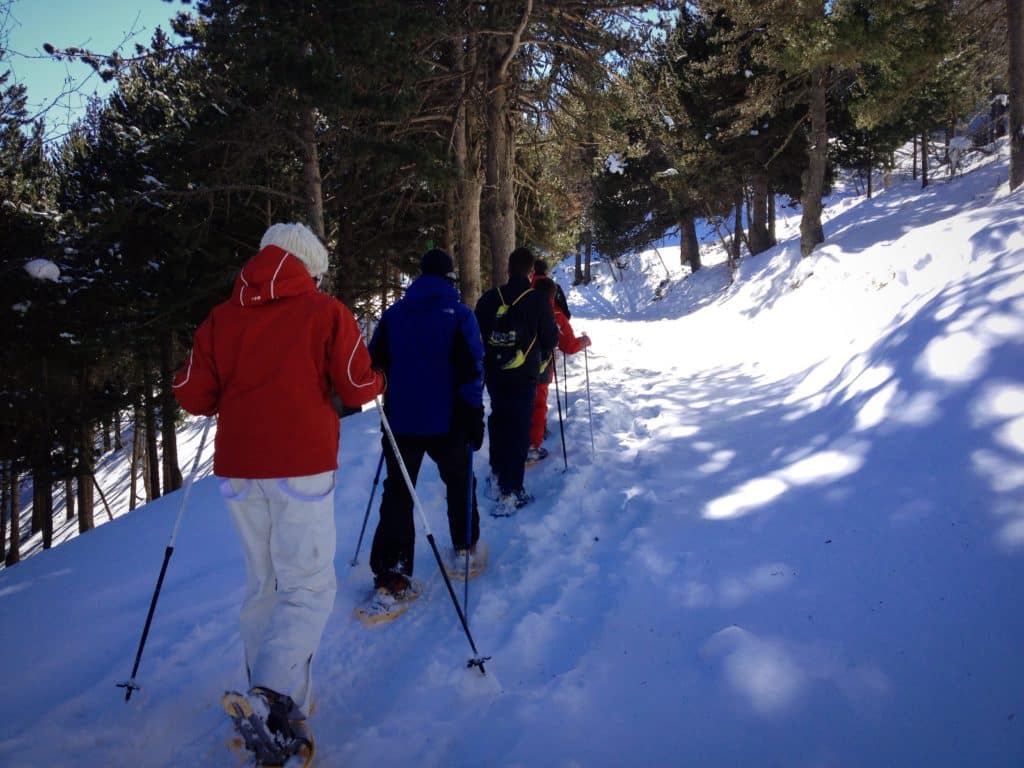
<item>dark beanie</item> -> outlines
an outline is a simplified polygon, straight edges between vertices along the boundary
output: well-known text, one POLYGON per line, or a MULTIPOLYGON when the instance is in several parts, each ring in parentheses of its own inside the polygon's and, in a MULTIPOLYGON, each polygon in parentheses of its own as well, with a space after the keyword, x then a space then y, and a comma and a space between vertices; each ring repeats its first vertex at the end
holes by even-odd
POLYGON ((422 255, 420 267, 422 274, 435 275, 445 277, 452 280, 456 279, 453 261, 450 255, 444 250, 437 248, 432 248, 422 255))

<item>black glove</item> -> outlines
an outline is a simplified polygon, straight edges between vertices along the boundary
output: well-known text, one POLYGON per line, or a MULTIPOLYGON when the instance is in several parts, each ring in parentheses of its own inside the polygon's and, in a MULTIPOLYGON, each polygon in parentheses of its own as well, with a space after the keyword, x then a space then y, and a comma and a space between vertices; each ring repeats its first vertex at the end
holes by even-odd
POLYGON ((467 444, 471 445, 474 451, 478 451, 482 447, 484 434, 484 406, 472 406, 460 397, 456 396, 453 409, 453 432, 463 437, 467 444))

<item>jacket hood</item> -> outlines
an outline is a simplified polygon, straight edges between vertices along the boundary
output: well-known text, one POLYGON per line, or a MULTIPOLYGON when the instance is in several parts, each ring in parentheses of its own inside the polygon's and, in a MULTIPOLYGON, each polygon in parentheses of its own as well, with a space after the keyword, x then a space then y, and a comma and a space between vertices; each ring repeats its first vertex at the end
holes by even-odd
POLYGON ((459 302, 459 293, 447 278, 435 275, 425 274, 417 278, 411 283, 406 291, 404 298, 412 303, 421 303, 441 300, 459 302))
POLYGON ((316 291, 317 287, 302 261, 293 254, 277 246, 269 245, 260 250, 241 270, 236 280, 232 298, 243 307, 261 306, 273 301, 292 296, 316 291))

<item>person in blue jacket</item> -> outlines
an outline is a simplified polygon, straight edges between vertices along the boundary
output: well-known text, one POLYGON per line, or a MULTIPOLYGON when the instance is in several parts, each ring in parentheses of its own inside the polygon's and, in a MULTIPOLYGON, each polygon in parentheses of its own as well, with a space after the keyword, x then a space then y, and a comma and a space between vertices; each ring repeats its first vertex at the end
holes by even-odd
MULTIPOLYGON (((447 510, 449 530, 456 560, 465 556, 467 548, 474 554, 480 531, 475 479, 472 475, 472 452, 481 448, 484 433, 483 382, 483 346, 479 326, 472 310, 462 302, 454 285, 456 277, 451 255, 434 247, 421 256, 421 275, 409 286, 403 298, 385 310, 368 346, 374 366, 385 372, 387 381, 384 409, 411 480, 415 484, 424 454, 434 461, 447 490, 447 510), (467 510, 470 481, 473 485, 471 510, 467 510), (467 514, 473 517, 467 541, 467 514)), ((376 589, 388 592, 397 600, 411 596, 415 533, 413 502, 386 434, 381 438, 387 467, 380 509, 380 519, 373 539, 370 562, 376 589)))

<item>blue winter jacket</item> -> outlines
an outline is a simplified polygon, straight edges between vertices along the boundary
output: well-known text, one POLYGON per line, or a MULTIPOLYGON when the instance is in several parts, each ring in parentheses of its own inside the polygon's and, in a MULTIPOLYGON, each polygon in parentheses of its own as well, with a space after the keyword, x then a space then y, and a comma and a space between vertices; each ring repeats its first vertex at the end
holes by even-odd
POLYGON ((446 278, 429 274, 420 276, 409 286, 404 297, 385 311, 369 345, 374 365, 386 372, 385 409, 393 431, 403 435, 436 435, 448 433, 452 429, 454 397, 458 396, 474 408, 482 407, 483 371, 482 361, 484 352, 479 326, 472 310, 460 301, 458 293, 446 278))

